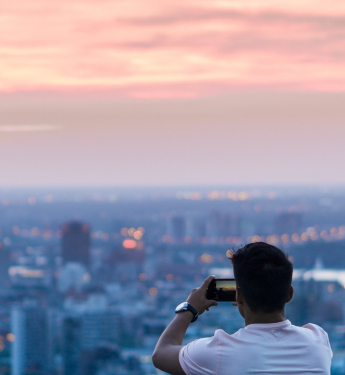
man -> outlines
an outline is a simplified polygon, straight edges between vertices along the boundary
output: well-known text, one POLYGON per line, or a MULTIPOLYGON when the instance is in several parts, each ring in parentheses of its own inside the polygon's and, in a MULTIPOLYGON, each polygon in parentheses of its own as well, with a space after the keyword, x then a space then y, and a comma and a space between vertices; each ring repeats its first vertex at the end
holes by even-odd
POLYGON ((330 369, 332 354, 327 333, 319 326, 311 324, 300 327, 294 326, 285 317, 285 306, 293 297, 292 277, 293 267, 285 254, 274 246, 261 242, 248 244, 231 255, 236 283, 236 305, 245 322, 245 327, 231 335, 218 329, 213 337, 198 339, 183 347, 182 342, 189 324, 211 307, 218 305, 216 301, 206 300, 206 290, 213 277, 208 277, 199 289, 194 289, 189 296, 184 307, 176 309, 178 313, 162 334, 153 353, 153 364, 163 371, 176 375, 197 375, 284 374, 323 374, 330 374, 330 369))

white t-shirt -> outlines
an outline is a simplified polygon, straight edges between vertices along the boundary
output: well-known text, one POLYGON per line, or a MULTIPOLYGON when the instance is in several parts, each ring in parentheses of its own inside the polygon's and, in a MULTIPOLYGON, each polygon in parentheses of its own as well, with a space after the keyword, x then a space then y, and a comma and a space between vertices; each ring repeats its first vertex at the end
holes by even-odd
POLYGON ((187 375, 231 375, 254 374, 278 374, 283 375, 290 374, 301 375, 330 374, 331 359, 333 354, 329 342, 327 333, 320 327, 314 324, 308 324, 302 327, 292 325, 288 319, 282 322, 269 324, 251 324, 231 335, 221 330, 216 330, 214 337, 198 339, 181 348, 179 355, 180 364, 187 375))

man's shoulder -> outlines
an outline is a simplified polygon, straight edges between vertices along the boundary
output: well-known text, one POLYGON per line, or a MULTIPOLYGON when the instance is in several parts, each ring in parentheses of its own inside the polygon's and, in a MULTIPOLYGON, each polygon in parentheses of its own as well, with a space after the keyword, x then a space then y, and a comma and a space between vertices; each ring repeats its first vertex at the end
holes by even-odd
POLYGON ((308 329, 316 332, 325 333, 327 334, 325 330, 321 327, 316 324, 312 323, 308 323, 300 327, 301 328, 308 329))
POLYGON ((300 326, 301 330, 308 330, 308 332, 310 332, 314 338, 323 342, 324 344, 329 345, 329 341, 327 332, 321 327, 317 325, 312 323, 309 323, 305 325, 301 327, 300 326))

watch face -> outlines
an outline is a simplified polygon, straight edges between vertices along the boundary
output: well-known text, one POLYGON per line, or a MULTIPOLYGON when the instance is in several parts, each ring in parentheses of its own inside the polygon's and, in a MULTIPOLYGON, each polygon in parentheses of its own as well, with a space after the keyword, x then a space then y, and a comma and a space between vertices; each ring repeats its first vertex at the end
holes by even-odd
POLYGON ((186 310, 188 303, 186 302, 184 302, 180 304, 176 307, 175 312, 186 310))

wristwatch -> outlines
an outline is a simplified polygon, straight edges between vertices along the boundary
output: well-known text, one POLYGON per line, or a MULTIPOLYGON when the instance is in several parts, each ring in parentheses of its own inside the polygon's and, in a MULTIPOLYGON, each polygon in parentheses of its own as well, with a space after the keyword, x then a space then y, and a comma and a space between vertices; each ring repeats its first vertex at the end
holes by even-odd
POLYGON ((175 312, 175 313, 179 313, 184 311, 188 311, 192 312, 193 316, 193 318, 191 322, 195 322, 197 319, 199 315, 199 314, 193 306, 187 302, 183 302, 176 307, 175 312))

